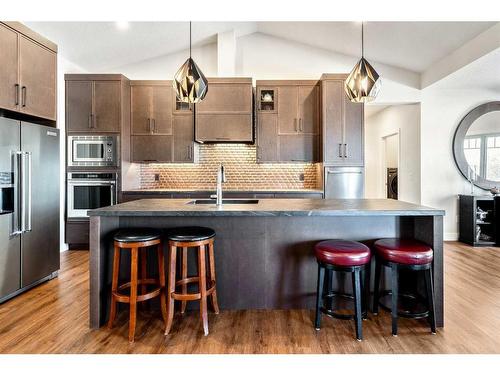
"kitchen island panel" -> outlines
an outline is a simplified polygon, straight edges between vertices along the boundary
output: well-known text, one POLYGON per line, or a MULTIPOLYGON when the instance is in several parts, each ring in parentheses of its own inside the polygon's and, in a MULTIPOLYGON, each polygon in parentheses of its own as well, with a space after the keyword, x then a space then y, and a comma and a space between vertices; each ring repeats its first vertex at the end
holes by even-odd
MULTIPOLYGON (((199 225, 211 227, 216 231, 215 250, 218 296, 220 308, 227 309, 313 308, 316 290, 317 270, 313 249, 315 243, 324 239, 339 238, 368 241, 385 237, 407 237, 420 239, 435 248, 435 284, 436 308, 438 327, 443 325, 442 266, 442 216, 390 216, 386 213, 382 215, 342 216, 239 216, 91 216, 91 327, 96 328, 103 324, 107 319, 111 281, 112 245, 111 234, 120 227, 140 227, 169 228, 188 225, 199 225)), ((350 282, 341 278, 336 278, 336 286, 341 285, 346 291, 350 291, 350 282)), ((190 251, 190 270, 196 270, 194 251, 190 251)), ((151 254, 150 269, 155 270, 155 258, 151 254)), ((125 277, 128 271, 125 259, 122 265, 125 277)), ((193 302, 190 307, 197 308, 193 302)))

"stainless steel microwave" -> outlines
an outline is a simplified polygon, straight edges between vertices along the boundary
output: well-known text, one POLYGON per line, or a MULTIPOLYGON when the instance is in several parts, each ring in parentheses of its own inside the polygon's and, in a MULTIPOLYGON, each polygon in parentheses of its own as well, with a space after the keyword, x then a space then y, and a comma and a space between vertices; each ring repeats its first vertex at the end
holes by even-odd
POLYGON ((108 136, 94 135, 77 135, 75 136, 68 136, 68 166, 98 166, 115 167, 119 166, 119 158, 118 154, 119 146, 119 137, 115 135, 108 136))

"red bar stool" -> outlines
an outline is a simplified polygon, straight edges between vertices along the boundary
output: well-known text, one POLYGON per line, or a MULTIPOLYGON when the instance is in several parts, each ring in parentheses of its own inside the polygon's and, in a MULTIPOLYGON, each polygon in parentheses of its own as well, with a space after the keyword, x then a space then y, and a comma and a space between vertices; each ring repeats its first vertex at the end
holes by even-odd
POLYGON ((356 339, 362 341, 362 304, 367 306, 368 302, 368 296, 366 291, 369 291, 369 267, 371 255, 370 249, 365 245, 356 241, 338 240, 328 240, 317 243, 315 247, 315 253, 318 264, 318 275, 315 326, 316 330, 320 330, 321 320, 321 314, 323 313, 329 316, 342 319, 354 319, 356 327, 356 339), (333 292, 331 286, 331 282, 333 271, 342 272, 348 272, 352 273, 353 292, 352 296, 333 292), (339 314, 331 309, 331 303, 335 297, 348 297, 354 301, 354 315, 339 314), (361 286, 361 271, 364 269, 366 277, 365 284, 365 298, 362 297, 361 286), (327 293, 324 293, 325 275, 325 270, 328 277, 327 286, 327 293), (324 307, 324 300, 328 300, 329 307, 324 307))
MULTIPOLYGON (((375 284, 373 312, 377 315, 379 304, 384 307, 379 301, 380 297, 380 279, 382 266, 391 267, 391 305, 390 309, 392 318, 392 334, 397 337, 398 325, 398 317, 419 318, 428 318, 430 322, 431 331, 434 335, 436 332, 432 270, 433 252, 432 248, 421 242, 413 239, 388 238, 377 240, 374 244, 376 259, 375 284), (398 311, 398 302, 401 297, 398 286, 399 272, 402 269, 413 271, 424 271, 427 299, 426 303, 429 310, 417 313, 398 311)), ((407 298, 418 299, 418 294, 412 295, 407 294, 407 298)))

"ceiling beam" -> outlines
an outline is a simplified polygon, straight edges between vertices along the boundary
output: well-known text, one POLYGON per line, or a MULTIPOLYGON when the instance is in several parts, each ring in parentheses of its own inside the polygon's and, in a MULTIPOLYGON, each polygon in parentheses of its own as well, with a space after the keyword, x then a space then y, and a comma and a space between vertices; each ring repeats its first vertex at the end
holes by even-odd
POLYGON ((494 51, 500 48, 500 23, 498 23, 469 41, 436 63, 421 74, 421 89, 425 88, 437 82, 458 70, 464 67, 489 53, 494 51))
POLYGON ((230 76, 235 76, 236 70, 236 38, 234 29, 229 31, 223 32, 217 34, 217 68, 219 77, 230 76))

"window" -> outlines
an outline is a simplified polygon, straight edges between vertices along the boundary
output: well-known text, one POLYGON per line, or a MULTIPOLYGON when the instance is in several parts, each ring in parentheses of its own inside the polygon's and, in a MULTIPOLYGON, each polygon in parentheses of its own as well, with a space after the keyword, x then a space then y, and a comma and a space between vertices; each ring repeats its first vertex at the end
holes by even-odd
POLYGON ((500 134, 496 133, 497 134, 482 134, 466 137, 464 141, 464 153, 469 166, 481 176, 489 180, 500 181, 500 134))

